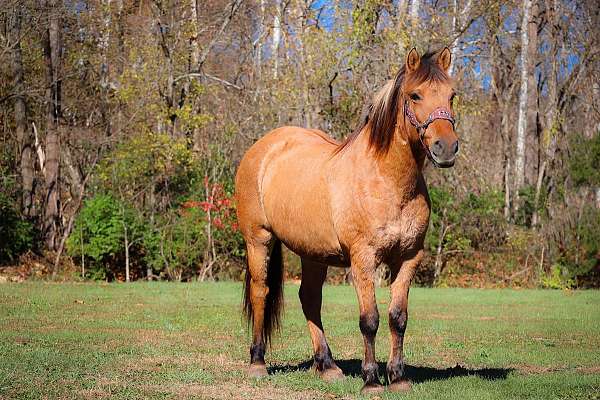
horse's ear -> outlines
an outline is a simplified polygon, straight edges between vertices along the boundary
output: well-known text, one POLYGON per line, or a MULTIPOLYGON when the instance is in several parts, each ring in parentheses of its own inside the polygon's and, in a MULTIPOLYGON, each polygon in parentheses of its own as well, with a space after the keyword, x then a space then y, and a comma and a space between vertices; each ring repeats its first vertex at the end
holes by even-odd
POLYGON ((437 63, 444 71, 448 71, 449 68, 451 64, 451 53, 448 47, 445 47, 439 54, 437 58, 437 63))
POLYGON ((418 69, 418 68, 420 64, 420 56, 417 51, 416 48, 413 47, 410 51, 407 56, 406 63, 406 68, 407 72, 413 72, 418 69))

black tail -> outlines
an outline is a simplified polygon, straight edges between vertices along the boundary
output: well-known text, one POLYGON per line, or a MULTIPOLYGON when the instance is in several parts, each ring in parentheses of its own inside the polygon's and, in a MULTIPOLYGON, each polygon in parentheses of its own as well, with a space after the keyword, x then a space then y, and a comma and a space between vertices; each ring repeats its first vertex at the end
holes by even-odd
MULTIPOLYGON (((270 343, 272 333, 275 329, 279 329, 282 311, 284 302, 283 299, 283 269, 282 244, 280 240, 276 240, 270 255, 267 268, 267 281, 268 293, 266 297, 262 334, 266 344, 270 343)), ((250 299, 250 282, 251 276, 248 268, 246 274, 244 293, 244 313, 249 325, 253 322, 253 311, 250 299)))

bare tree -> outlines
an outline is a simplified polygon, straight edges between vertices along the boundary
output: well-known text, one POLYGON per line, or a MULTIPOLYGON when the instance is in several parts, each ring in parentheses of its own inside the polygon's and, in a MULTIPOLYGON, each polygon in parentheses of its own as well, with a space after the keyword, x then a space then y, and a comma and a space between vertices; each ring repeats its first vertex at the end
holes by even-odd
MULTIPOLYGON (((514 177, 515 199, 518 199, 518 190, 525 184, 525 150, 527 130, 527 117, 529 89, 529 50, 529 27, 531 11, 533 0, 523 0, 521 29, 520 76, 520 87, 519 98, 518 115, 514 177)), ((518 201, 514 201, 515 209, 518 209, 518 201)))
POLYGON ((31 217, 35 215, 34 203, 33 198, 34 192, 34 175, 31 131, 28 126, 26 95, 23 60, 21 43, 23 15, 25 11, 23 5, 17 2, 12 10, 8 32, 8 42, 12 47, 12 57, 13 93, 14 91, 13 100, 15 124, 16 136, 20 154, 21 200, 21 207, 23 214, 27 217, 31 217))
POLYGON ((282 7, 281 0, 275 0, 275 7, 273 19, 272 51, 273 63, 273 78, 277 80, 279 73, 279 51, 282 34, 282 7))
POLYGON ((47 248, 51 250, 57 249, 61 224, 60 211, 60 181, 59 177, 60 171, 60 128, 61 104, 61 10, 57 0, 48 0, 45 4, 45 8, 48 26, 45 33, 44 52, 46 67, 46 135, 45 158, 45 187, 44 234, 47 248))

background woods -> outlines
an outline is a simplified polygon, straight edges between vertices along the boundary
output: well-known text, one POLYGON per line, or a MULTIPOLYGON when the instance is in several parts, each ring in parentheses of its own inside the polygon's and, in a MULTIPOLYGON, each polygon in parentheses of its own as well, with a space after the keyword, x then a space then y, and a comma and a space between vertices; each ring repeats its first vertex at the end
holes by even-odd
MULTIPOLYGON (((75 273, 94 279, 238 279, 243 272, 244 247, 236 225, 232 195, 235 166, 246 148, 267 131, 284 123, 320 128, 339 139, 350 133, 366 101, 402 65, 406 52, 414 45, 422 52, 448 45, 454 53, 451 69, 459 92, 456 104, 462 152, 453 170, 426 169, 433 209, 427 240, 428 258, 417 279, 426 284, 495 286, 515 285, 557 287, 599 285, 600 270, 600 28, 600 9, 595 1, 533 0, 522 1, 322 0, 150 0, 32 1, 1 0, 0 13, 0 262, 26 276, 38 268, 54 274, 75 273)), ((300 273, 291 254, 288 275, 300 273)), ((343 271, 333 272, 332 279, 343 279, 343 271)))

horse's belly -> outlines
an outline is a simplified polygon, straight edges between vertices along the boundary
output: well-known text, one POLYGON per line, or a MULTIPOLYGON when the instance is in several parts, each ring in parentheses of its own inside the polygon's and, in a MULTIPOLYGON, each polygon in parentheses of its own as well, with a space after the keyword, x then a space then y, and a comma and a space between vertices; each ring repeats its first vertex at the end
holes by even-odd
POLYGON ((299 255, 321 262, 339 265, 342 261, 342 251, 332 223, 328 194, 319 157, 313 156, 312 160, 305 153, 289 151, 288 155, 272 161, 262 180, 263 208, 271 230, 286 246, 299 255))

